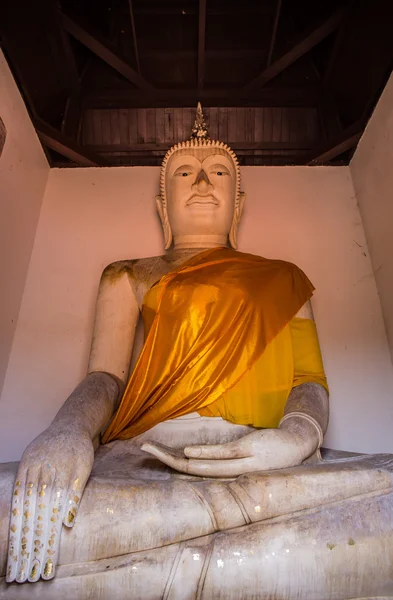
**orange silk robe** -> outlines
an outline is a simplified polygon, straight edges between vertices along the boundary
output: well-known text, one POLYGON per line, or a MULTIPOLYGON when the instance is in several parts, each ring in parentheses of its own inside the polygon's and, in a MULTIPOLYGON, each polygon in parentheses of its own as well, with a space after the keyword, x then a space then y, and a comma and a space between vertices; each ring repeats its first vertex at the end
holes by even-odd
MULTIPOLYGON (((231 402, 242 403, 242 394, 236 393, 236 386, 249 379, 265 352, 276 356, 284 374, 280 398, 273 411, 274 415, 250 424, 257 426, 277 426, 286 400, 294 383, 293 351, 286 351, 287 360, 279 358, 291 339, 291 328, 298 321, 313 321, 293 318, 313 293, 314 288, 303 272, 293 264, 242 253, 226 248, 217 248, 201 252, 162 278, 146 295, 142 312, 147 335, 140 356, 128 383, 118 410, 103 436, 103 443, 118 439, 126 439, 142 433, 162 421, 195 411, 212 416, 220 415, 231 420, 232 409, 225 415, 225 399, 233 391, 231 402)), ((323 382, 324 375, 317 358, 317 376, 308 380, 323 382)))

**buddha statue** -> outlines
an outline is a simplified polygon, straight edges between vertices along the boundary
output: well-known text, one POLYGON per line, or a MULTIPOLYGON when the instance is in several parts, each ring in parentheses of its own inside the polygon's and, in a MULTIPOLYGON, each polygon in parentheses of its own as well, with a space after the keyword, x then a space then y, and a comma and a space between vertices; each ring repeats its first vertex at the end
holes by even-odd
POLYGON ((164 231, 165 252, 162 256, 116 262, 107 267, 101 277, 88 373, 61 408, 51 425, 28 446, 19 464, 0 464, 0 599, 124 599, 299 598, 317 600, 382 597, 393 598, 393 458, 388 455, 358 455, 320 450, 328 422, 328 392, 310 301, 314 287, 296 265, 237 252, 237 232, 245 197, 240 190, 240 169, 235 155, 225 144, 209 140, 200 105, 191 139, 170 148, 163 162, 157 207, 164 231), (138 346, 137 321, 142 314, 145 337, 138 346), (130 373, 132 354, 137 356, 130 373))

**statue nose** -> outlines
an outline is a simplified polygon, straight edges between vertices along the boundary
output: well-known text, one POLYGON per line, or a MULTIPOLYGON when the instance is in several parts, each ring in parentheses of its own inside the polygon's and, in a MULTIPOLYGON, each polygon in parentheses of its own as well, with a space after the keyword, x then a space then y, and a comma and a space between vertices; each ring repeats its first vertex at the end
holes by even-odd
POLYGON ((201 169, 197 176, 196 181, 195 179, 194 185, 195 185, 199 187, 207 187, 211 186, 208 176, 205 171, 201 169))

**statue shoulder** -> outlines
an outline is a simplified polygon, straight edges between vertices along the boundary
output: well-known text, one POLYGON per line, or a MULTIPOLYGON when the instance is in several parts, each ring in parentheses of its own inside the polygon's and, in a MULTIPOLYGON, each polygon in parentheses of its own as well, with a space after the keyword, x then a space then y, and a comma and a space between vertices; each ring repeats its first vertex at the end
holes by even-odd
POLYGON ((126 278, 130 284, 138 301, 138 304, 141 304, 145 292, 159 279, 167 272, 168 268, 160 255, 146 258, 122 260, 114 262, 108 265, 104 270, 101 277, 101 286, 110 284, 111 287, 126 278))
POLYGON ((133 260, 121 260, 109 264, 104 268, 101 278, 101 282, 106 281, 114 283, 119 279, 125 274, 129 276, 132 275, 134 267, 133 263, 136 262, 133 260))

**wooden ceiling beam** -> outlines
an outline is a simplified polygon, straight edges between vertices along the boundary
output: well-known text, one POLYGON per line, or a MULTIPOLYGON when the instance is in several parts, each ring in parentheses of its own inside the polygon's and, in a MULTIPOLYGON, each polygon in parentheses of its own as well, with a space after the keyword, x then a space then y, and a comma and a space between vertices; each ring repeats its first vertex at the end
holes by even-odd
POLYGON ((104 166, 108 164, 106 160, 78 144, 73 140, 49 125, 40 119, 35 119, 33 123, 40 141, 46 146, 79 165, 89 167, 100 166, 104 166))
POLYGON ((202 90, 204 86, 205 70, 205 47, 206 25, 206 0, 199 0, 199 8, 198 31, 198 88, 202 90))
POLYGON ((272 57, 274 50, 279 19, 281 10, 282 0, 277 0, 275 15, 270 43, 269 48, 266 67, 269 67, 271 64, 272 57))
POLYGON ((80 91, 76 90, 73 94, 69 95, 67 100, 63 118, 61 130, 63 134, 69 137, 75 141, 77 141, 79 136, 80 125, 81 107, 81 96, 80 91))
POLYGON ((363 133, 366 123, 364 120, 359 120, 349 127, 323 144, 318 146, 309 153, 299 158, 299 164, 315 165, 327 163, 346 151, 355 147, 359 141, 363 133))
POLYGON ((127 63, 113 52, 105 43, 85 30, 63 13, 62 18, 63 25, 66 31, 124 77, 139 88, 144 90, 153 89, 153 87, 127 63))
POLYGON ((284 54, 280 58, 275 61, 268 67, 263 70, 258 76, 245 86, 246 90, 250 91, 263 86, 274 78, 304 55, 334 31, 338 27, 342 17, 342 12, 340 9, 320 25, 307 33, 284 54))
POLYGON ((137 67, 137 71, 140 76, 141 73, 139 55, 137 39, 136 32, 134 15, 133 4, 133 0, 128 0, 129 4, 129 8, 131 27, 132 34, 133 40, 134 51, 135 59, 137 67))
MULTIPOLYGON (((135 152, 139 153, 158 152, 165 152, 173 145, 169 143, 151 143, 147 142, 142 144, 118 144, 88 145, 82 147, 96 153, 103 153, 107 154, 114 153, 131 153, 135 152)), ((264 142, 234 142, 227 142, 231 149, 235 151, 251 151, 260 150, 264 151, 269 150, 289 150, 293 151, 298 150, 310 150, 310 142, 306 141, 288 142, 262 141, 264 142)))
POLYGON ((310 84, 306 86, 288 86, 264 87, 251 93, 243 89, 235 90, 231 88, 211 89, 200 90, 196 89, 156 89, 153 94, 140 91, 118 91, 110 90, 85 94, 83 101, 84 108, 150 108, 195 106, 198 101, 207 106, 285 106, 314 107, 318 105, 321 97, 321 87, 310 84))
MULTIPOLYGON (((190 50, 165 49, 159 50, 151 49, 147 49, 140 53, 144 59, 163 60, 171 60, 175 61, 184 60, 195 60, 198 56, 198 49, 190 50)), ((261 58, 262 52, 260 48, 248 49, 226 50, 209 50, 205 48, 205 59, 210 59, 226 61, 234 59, 256 59, 261 58)))
POLYGON ((343 127, 339 115, 337 105, 334 100, 328 92, 326 92, 325 96, 318 107, 318 116, 323 140, 326 141, 341 135, 343 131, 343 127))

